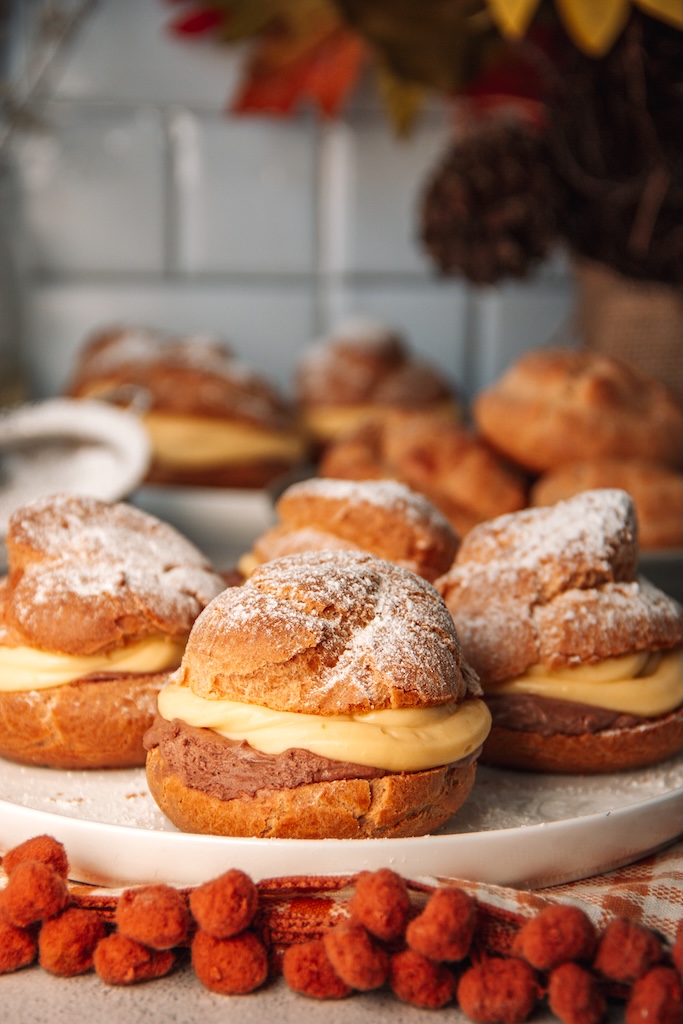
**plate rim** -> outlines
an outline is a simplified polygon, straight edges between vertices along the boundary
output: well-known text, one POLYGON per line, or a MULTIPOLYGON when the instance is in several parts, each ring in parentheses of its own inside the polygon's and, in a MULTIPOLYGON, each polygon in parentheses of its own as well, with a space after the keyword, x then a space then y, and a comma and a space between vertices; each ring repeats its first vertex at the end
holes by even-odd
POLYGON ((90 854, 90 866, 76 867, 88 857, 73 855, 64 839, 71 865, 76 869, 75 881, 114 889, 156 880, 179 886, 192 886, 220 873, 195 875, 181 870, 175 880, 169 872, 152 878, 141 869, 140 876, 120 865, 132 854, 148 862, 170 845, 182 855, 194 853, 193 861, 213 863, 215 858, 232 850, 236 864, 258 879, 305 875, 320 876, 351 875, 365 867, 391 866, 410 878, 471 877, 458 869, 447 871, 415 868, 426 848, 437 852, 431 863, 459 853, 461 860, 483 851, 489 857, 502 847, 515 851, 522 845, 529 848, 529 863, 540 865, 526 875, 518 870, 492 878, 486 868, 470 880, 499 885, 531 889, 560 884, 601 873, 645 857, 683 835, 683 783, 663 793, 610 810, 604 809, 575 817, 475 832, 449 833, 393 839, 296 839, 222 836, 152 829, 118 823, 100 822, 35 808, 0 799, 3 833, 10 818, 17 832, 25 838, 51 831, 79 838, 87 845, 88 837, 95 848, 111 837, 118 840, 110 858, 90 854), (540 867, 544 851, 556 844, 557 836, 571 836, 595 829, 593 856, 604 858, 586 868, 561 867, 563 852, 555 875, 540 867), (612 841, 631 820, 644 815, 657 822, 659 833, 650 843, 632 842, 616 849, 612 841), (331 853, 338 866, 286 868, 294 854, 310 855, 315 849, 331 853), (272 859, 273 870, 262 871, 261 863, 272 859), (26 827, 33 821, 40 831, 26 832, 26 827), (119 875, 111 866, 119 859, 119 875), (278 870, 278 861, 283 862, 284 870, 278 870), (402 869, 401 862, 414 866, 402 869))

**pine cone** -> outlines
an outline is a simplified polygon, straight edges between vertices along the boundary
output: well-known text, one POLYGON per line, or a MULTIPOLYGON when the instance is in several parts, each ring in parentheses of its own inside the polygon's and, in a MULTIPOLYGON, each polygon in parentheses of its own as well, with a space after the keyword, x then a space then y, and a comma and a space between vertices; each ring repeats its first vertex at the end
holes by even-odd
POLYGON ((542 134, 519 122, 501 121, 484 124, 472 135, 453 145, 427 185, 422 202, 422 243, 440 271, 449 276, 464 276, 475 284, 492 284, 507 276, 525 278, 533 266, 546 257, 558 234, 558 223, 562 192, 551 165, 542 134))

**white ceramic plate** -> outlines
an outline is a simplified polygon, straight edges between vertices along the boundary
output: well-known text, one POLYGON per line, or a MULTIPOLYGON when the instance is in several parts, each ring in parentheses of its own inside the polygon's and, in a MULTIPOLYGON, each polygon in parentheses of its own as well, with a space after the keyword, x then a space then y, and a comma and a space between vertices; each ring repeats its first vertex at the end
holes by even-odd
POLYGON ((0 849, 5 850, 31 836, 49 833, 64 843, 70 858, 73 879, 111 887, 158 880, 180 886, 201 883, 234 866, 248 872, 255 880, 286 875, 354 873, 359 870, 390 867, 411 878, 457 877, 533 889, 588 877, 636 860, 673 840, 683 829, 683 759, 676 759, 654 768, 615 775, 588 777, 537 775, 500 771, 480 765, 475 786, 466 806, 437 834, 420 838, 365 840, 271 840, 230 838, 179 833, 160 813, 146 787, 144 771, 76 772, 25 767, 0 761, 0 849))

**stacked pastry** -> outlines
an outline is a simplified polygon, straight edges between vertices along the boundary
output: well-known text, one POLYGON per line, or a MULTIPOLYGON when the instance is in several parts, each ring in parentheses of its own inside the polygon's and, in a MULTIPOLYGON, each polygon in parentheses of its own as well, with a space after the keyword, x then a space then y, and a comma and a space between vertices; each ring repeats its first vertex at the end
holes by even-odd
POLYGON ((239 562, 240 569, 246 577, 260 564, 288 554, 326 549, 366 551, 410 570, 432 582, 451 566, 460 540, 447 519, 424 497, 401 483, 389 480, 358 481, 313 478, 292 485, 283 492, 276 504, 278 523, 256 539, 252 548, 239 562))
POLYGON ((180 662, 190 628, 198 614, 225 586, 200 552, 170 526, 130 506, 63 494, 35 500, 12 513, 7 534, 8 573, 0 585, 0 755, 22 763, 59 768, 111 768, 144 764, 143 735, 155 717, 157 694, 180 662))
POLYGON ((526 507, 528 499, 528 479, 472 431, 454 422, 446 422, 435 413, 394 413, 381 420, 368 423, 328 447, 321 457, 318 469, 321 476, 352 479, 372 479, 395 478, 427 497, 447 518, 456 532, 462 536, 479 522, 526 507))
POLYGON ((529 504, 545 505, 593 487, 615 487, 625 489, 634 499, 639 517, 641 549, 677 547, 683 545, 683 410, 671 390, 629 364, 596 352, 550 348, 531 351, 518 360, 501 378, 475 398, 472 412, 478 433, 492 448, 534 477, 529 504))
POLYGON ((641 549, 676 548, 683 544, 683 409, 669 389, 626 363, 595 352, 547 347, 530 351, 516 361, 502 377, 474 397, 470 410, 471 424, 445 422, 439 414, 394 409, 333 439, 321 454, 318 469, 323 476, 354 479, 397 478, 425 495, 447 515, 457 532, 464 536, 475 524, 530 505, 546 505, 593 487, 618 487, 633 496, 639 516, 641 549))
POLYGON ((528 509, 498 518, 474 528, 463 541, 450 570, 435 583, 453 617, 466 656, 479 674, 494 722, 481 759, 493 764, 549 772, 609 772, 648 765, 664 760, 680 750, 683 739, 681 648, 683 617, 680 605, 636 574, 638 552, 636 515, 632 498, 620 489, 601 489, 583 493, 550 507, 528 509))
POLYGON ((583 491, 599 488, 616 488, 626 490, 632 497, 637 511, 639 528, 639 545, 642 550, 677 548, 683 546, 683 473, 650 459, 637 458, 597 458, 572 462, 541 475, 530 490, 530 504, 534 506, 547 506, 568 498, 583 491))
POLYGON ((295 838, 353 838, 422 835, 440 826, 462 805, 473 785, 478 754, 491 722, 475 674, 463 657, 452 620, 434 587, 414 573, 367 553, 345 550, 309 552, 282 557, 258 567, 243 586, 226 590, 209 604, 193 626, 181 666, 159 696, 159 718, 146 736, 149 789, 163 811, 181 830, 226 835, 295 838))
POLYGON ((460 418, 460 403, 453 386, 439 370, 414 355, 401 335, 380 321, 360 318, 343 322, 331 333, 311 345, 299 361, 294 379, 294 395, 306 431, 316 445, 321 448, 352 431, 369 420, 382 421, 395 410, 430 410, 443 419, 456 420, 460 418))
POLYGON ((148 480, 168 484, 260 488, 306 460, 307 450, 292 407, 269 382, 240 363, 225 345, 210 337, 188 335, 173 337, 145 328, 114 327, 96 332, 82 348, 68 392, 71 397, 100 398, 137 409, 150 436, 153 457, 148 480))

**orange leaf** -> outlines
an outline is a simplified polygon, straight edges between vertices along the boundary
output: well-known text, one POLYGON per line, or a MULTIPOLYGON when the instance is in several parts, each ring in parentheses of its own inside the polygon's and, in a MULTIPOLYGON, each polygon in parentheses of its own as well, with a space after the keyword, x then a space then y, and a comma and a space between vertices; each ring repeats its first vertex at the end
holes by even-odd
POLYGON ((291 60, 286 47, 274 45, 274 38, 264 40, 264 44, 258 49, 248 67, 246 77, 230 108, 233 113, 263 113, 285 115, 291 113, 302 99, 312 100, 325 115, 333 116, 338 112, 355 84, 366 55, 366 45, 357 35, 336 27, 304 47, 299 46, 291 60))
POLYGON ((316 100, 323 113, 331 117, 337 114, 350 94, 359 76, 366 52, 365 45, 360 38, 344 30, 340 29, 318 47, 309 64, 304 91, 311 99, 316 100))

